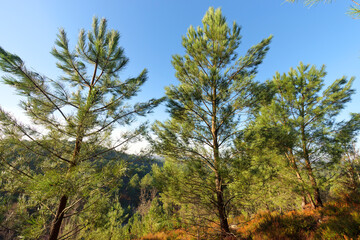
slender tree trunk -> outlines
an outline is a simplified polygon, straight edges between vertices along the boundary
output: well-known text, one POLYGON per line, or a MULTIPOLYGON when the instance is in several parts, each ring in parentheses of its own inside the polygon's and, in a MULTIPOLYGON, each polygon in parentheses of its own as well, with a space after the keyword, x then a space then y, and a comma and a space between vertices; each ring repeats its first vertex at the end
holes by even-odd
MULTIPOLYGON (((75 144, 72 159, 69 169, 68 168, 69 171, 78 164, 78 156, 80 152, 82 146, 84 133, 84 129, 83 127, 84 121, 88 112, 90 108, 90 96, 92 89, 90 87, 89 92, 87 99, 87 105, 86 112, 80 122, 77 128, 77 133, 76 131, 77 136, 75 142, 75 144)), ((63 210, 65 209, 67 203, 68 197, 65 195, 63 195, 60 200, 60 201, 57 213, 51 228, 49 240, 57 240, 58 235, 60 230, 64 214, 63 210)), ((95 69, 95 73, 96 75, 96 71, 95 69)))
MULTIPOLYGON (((68 198, 65 194, 61 198, 56 216, 54 220, 51 228, 49 240, 57 240, 60 230, 64 214, 63 210, 65 209, 67 202, 68 198)), ((82 138, 83 140, 82 134, 77 133, 79 134, 75 142, 75 145, 73 154, 72 161, 68 170, 70 172, 72 168, 77 165, 77 157, 80 151, 82 144, 82 138)), ((81 127, 78 127, 78 132, 81 131, 81 127)))
POLYGON ((318 186, 317 185, 316 180, 313 174, 311 166, 309 161, 306 161, 306 166, 309 176, 310 181, 314 192, 314 194, 315 208, 320 207, 324 206, 323 205, 320 195, 320 191, 318 186))
POLYGON ((302 145, 303 151, 303 155, 305 162, 306 170, 307 170, 310 182, 313 189, 314 195, 315 208, 320 207, 324 206, 323 205, 320 195, 320 191, 315 178, 311 165, 309 154, 308 150, 306 145, 307 141, 305 134, 305 126, 303 125, 302 124, 301 129, 302 145))
POLYGON ((349 165, 347 173, 350 179, 350 186, 349 186, 352 191, 356 191, 358 188, 360 184, 359 183, 359 176, 356 172, 355 168, 351 159, 350 155, 347 152, 345 159, 346 162, 346 159, 349 165))
POLYGON ((303 196, 302 205, 303 209, 307 204, 307 201, 306 196, 307 196, 313 208, 316 208, 316 205, 311 195, 308 191, 304 189, 304 182, 302 177, 300 173, 297 165, 295 159, 292 149, 289 149, 289 154, 286 154, 287 157, 291 164, 291 168, 295 171, 297 178, 302 188, 303 196))
POLYGON ((303 195, 302 198, 302 204, 301 205, 304 210, 307 204, 307 200, 305 195, 303 195))
POLYGON ((224 200, 223 195, 223 187, 221 181, 217 175, 216 180, 216 191, 217 209, 220 222, 221 232, 221 239, 224 239, 230 232, 229 224, 228 223, 224 200))
POLYGON ((348 170, 350 174, 350 182, 351 180, 350 187, 352 191, 354 191, 358 189, 359 184, 358 177, 357 179, 356 174, 354 168, 351 164, 348 170))
POLYGON ((216 116, 217 112, 216 97, 216 86, 213 87, 212 114, 212 122, 211 131, 213 139, 213 155, 214 159, 215 177, 216 195, 216 199, 218 215, 220 221, 221 235, 221 239, 224 239, 230 232, 226 211, 226 208, 224 200, 223 191, 223 180, 219 170, 221 168, 218 139, 217 119, 216 116))
POLYGON ((218 216, 220 221, 221 235, 221 239, 223 239, 230 233, 230 229, 229 226, 226 212, 226 208, 223 193, 223 188, 222 179, 218 171, 215 172, 216 178, 215 177, 216 195, 216 201, 218 216))
POLYGON ((52 224, 52 226, 50 232, 49 240, 57 240, 60 231, 61 225, 64 215, 64 210, 66 206, 67 202, 67 196, 65 195, 63 195, 60 200, 60 201, 56 215, 56 216, 52 224))
MULTIPOLYGON (((80 135, 76 140, 74 150, 72 159, 72 163, 71 167, 76 166, 77 164, 77 157, 80 151, 82 146, 82 142, 83 138, 82 135, 80 135)), ((80 134, 83 134, 82 131, 80 134)))

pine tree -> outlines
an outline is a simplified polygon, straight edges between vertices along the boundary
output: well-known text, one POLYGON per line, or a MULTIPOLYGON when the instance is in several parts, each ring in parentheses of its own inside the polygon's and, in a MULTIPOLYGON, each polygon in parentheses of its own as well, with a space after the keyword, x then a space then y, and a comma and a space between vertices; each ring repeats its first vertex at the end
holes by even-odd
POLYGON ((351 113, 351 119, 347 121, 343 121, 337 124, 336 131, 333 132, 331 140, 326 146, 326 149, 330 152, 334 159, 337 164, 338 177, 337 182, 337 186, 332 186, 334 189, 339 188, 339 193, 346 193, 347 191, 351 194, 355 193, 359 191, 360 181, 360 162, 359 151, 356 143, 357 139, 360 129, 360 113, 351 113))
MULTIPOLYGON (((24 96, 21 106, 31 121, 31 125, 23 125, 4 110, 0 109, 1 133, 5 138, 3 142, 11 143, 15 146, 20 146, 29 153, 37 156, 40 166, 38 171, 27 170, 23 175, 26 180, 26 186, 22 194, 26 199, 30 199, 39 212, 44 212, 48 209, 55 213, 55 203, 57 198, 58 206, 50 231, 48 227, 41 230, 44 234, 49 233, 49 239, 57 239, 65 216, 67 218, 68 227, 73 224, 71 231, 77 231, 86 225, 76 225, 78 219, 86 218, 83 222, 90 222, 97 217, 95 211, 76 218, 77 214, 91 210, 96 210, 94 206, 102 206, 106 204, 106 197, 113 184, 118 184, 125 169, 120 160, 107 162, 103 160, 102 156, 111 150, 116 149, 137 138, 144 130, 144 124, 134 131, 125 133, 116 141, 111 140, 111 133, 116 126, 126 126, 135 120, 135 116, 142 116, 148 113, 162 101, 153 99, 147 102, 131 105, 128 100, 137 94, 140 88, 147 78, 147 71, 143 70, 137 77, 121 80, 119 74, 129 61, 124 55, 124 51, 119 45, 120 36, 117 30, 107 30, 107 20, 94 18, 91 31, 81 30, 77 44, 74 50, 70 49, 68 38, 64 30, 60 30, 54 47, 51 53, 58 61, 57 66, 64 74, 57 81, 30 70, 25 65, 21 58, 0 48, 0 69, 9 75, 3 77, 4 83, 10 85, 16 89, 19 95, 24 96), (69 221, 70 215, 74 222, 69 221)), ((25 159, 24 165, 28 164, 25 159)))
MULTIPOLYGON (((349 14, 355 17, 355 18, 359 18, 360 16, 360 3, 358 1, 352 0, 351 0, 353 4, 349 8, 348 14, 349 14)), ((326 2, 331 2, 331 0, 304 0, 304 3, 309 6, 311 6, 318 3, 323 2, 328 3, 326 2)), ((286 0, 289 2, 294 2, 297 0, 286 0)))
POLYGON ((268 46, 272 37, 267 38, 248 50, 245 56, 238 58, 236 51, 241 39, 239 26, 234 22, 232 28, 229 27, 220 9, 209 8, 202 21, 204 27, 190 27, 182 40, 182 44, 186 51, 184 56, 177 55, 173 56, 172 63, 176 71, 176 76, 180 83, 178 86, 170 86, 166 88, 166 94, 168 98, 168 108, 172 118, 164 123, 157 122, 153 128, 158 138, 155 145, 159 154, 184 165, 189 176, 184 178, 190 181, 183 184, 190 189, 187 199, 188 203, 204 203, 202 207, 213 213, 217 216, 223 237, 230 232, 228 221, 228 207, 233 197, 227 194, 226 187, 231 181, 229 167, 236 156, 232 155, 233 140, 238 132, 241 122, 239 118, 255 101, 255 95, 251 92, 255 87, 254 78, 258 67, 268 50, 268 46))
MULTIPOLYGON (((246 177, 246 180, 236 181, 231 187, 233 192, 240 194, 244 197, 235 203, 242 206, 242 211, 249 215, 262 211, 291 210, 298 207, 299 197, 297 193, 299 192, 298 185, 293 183, 296 182, 296 176, 288 169, 289 165, 283 158, 284 149, 279 145, 279 139, 284 146, 289 139, 288 135, 278 127, 273 126, 269 126, 266 119, 264 124, 258 115, 256 119, 257 112, 255 109, 255 118, 250 121, 236 140, 236 150, 243 155, 242 159, 248 159, 248 166, 244 169, 235 169, 239 172, 238 176, 246 177), (245 183, 247 183, 247 189, 244 189, 245 183)), ((269 89, 269 93, 273 92, 269 89)))
POLYGON ((331 153, 326 151, 326 147, 335 128, 335 118, 351 98, 350 98, 354 91, 351 87, 353 79, 348 80, 344 77, 337 80, 323 91, 324 81, 326 74, 324 65, 319 70, 315 66, 305 65, 301 62, 297 69, 291 68, 287 74, 276 73, 271 82, 276 93, 271 104, 262 108, 256 123, 270 129, 276 129, 277 134, 272 138, 276 139, 278 145, 288 162, 290 169, 296 174, 304 199, 305 200, 306 196, 314 208, 319 207, 323 205, 320 193, 320 169, 329 168, 334 162, 331 161, 331 153))

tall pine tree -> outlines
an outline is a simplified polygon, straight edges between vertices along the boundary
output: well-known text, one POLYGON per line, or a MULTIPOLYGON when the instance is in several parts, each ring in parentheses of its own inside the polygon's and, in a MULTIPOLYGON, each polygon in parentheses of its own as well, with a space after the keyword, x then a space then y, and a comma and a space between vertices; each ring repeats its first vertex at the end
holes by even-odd
POLYGON ((267 38, 248 50, 245 56, 239 57, 236 52, 241 39, 239 26, 234 22, 232 28, 228 26, 220 9, 209 8, 202 21, 203 26, 195 28, 191 26, 182 40, 182 44, 186 52, 184 56, 177 55, 173 56, 172 63, 176 71, 176 76, 179 81, 179 85, 166 87, 166 94, 168 98, 168 108, 172 118, 164 123, 158 122, 153 126, 157 137, 155 145, 159 154, 165 156, 167 160, 172 160, 184 165, 185 170, 189 175, 186 183, 181 184, 189 195, 182 196, 181 202, 189 204, 194 203, 203 203, 202 207, 217 217, 222 237, 230 233, 228 221, 228 208, 231 201, 234 197, 227 190, 227 185, 232 182, 230 167, 237 156, 233 154, 233 140, 238 132, 241 122, 240 117, 255 101, 255 97, 252 91, 256 85, 253 81, 258 67, 269 48, 268 46, 272 37, 267 38))
MULTIPOLYGON (((83 228, 96 217, 96 211, 77 217, 80 212, 95 210, 98 202, 101 206, 105 204, 107 192, 111 189, 111 184, 115 183, 124 170, 124 166, 119 161, 105 162, 101 157, 110 150, 115 149, 138 137, 145 128, 141 125, 137 130, 123 134, 117 141, 112 141, 111 133, 116 126, 126 126, 135 120, 136 116, 146 114, 159 104, 159 100, 153 99, 145 103, 130 104, 128 100, 137 94, 140 88, 147 78, 147 71, 143 70, 137 77, 121 80, 119 74, 129 61, 124 55, 124 51, 119 45, 120 36, 117 30, 107 30, 107 20, 94 18, 91 32, 81 30, 77 44, 74 50, 70 48, 68 39, 64 30, 60 30, 54 47, 51 53, 58 60, 57 67, 63 71, 63 75, 57 81, 30 70, 25 65, 21 58, 0 48, 0 67, 7 75, 3 77, 4 83, 13 86, 25 100, 21 102, 21 106, 31 121, 31 125, 27 126, 20 123, 3 110, 0 110, 1 132, 7 142, 21 147, 42 161, 38 172, 28 169, 22 174, 26 180, 25 190, 20 193, 33 204, 40 214, 33 213, 30 222, 39 222, 44 212, 53 212, 54 216, 51 227, 40 227, 40 236, 48 235, 51 240, 57 240, 66 216, 71 235, 83 228), (81 218, 83 225, 76 225, 81 218), (75 221, 69 221, 70 217, 75 221)), ((25 158, 23 164, 28 164, 25 158)))
POLYGON ((335 118, 350 99, 354 91, 351 87, 353 79, 348 80, 344 77, 337 80, 324 90, 322 90, 326 74, 324 65, 319 70, 315 66, 305 65, 302 63, 295 69, 291 68, 289 72, 283 74, 277 73, 269 84, 273 86, 275 94, 271 104, 263 107, 260 112, 257 119, 257 124, 269 129, 276 129, 277 134, 272 136, 275 140, 288 162, 291 170, 295 173, 305 201, 306 197, 314 208, 319 207, 323 205, 320 193, 320 188, 319 184, 321 171, 329 167, 333 163, 331 159, 331 153, 326 151, 328 145, 332 136, 332 132, 336 129, 335 118))

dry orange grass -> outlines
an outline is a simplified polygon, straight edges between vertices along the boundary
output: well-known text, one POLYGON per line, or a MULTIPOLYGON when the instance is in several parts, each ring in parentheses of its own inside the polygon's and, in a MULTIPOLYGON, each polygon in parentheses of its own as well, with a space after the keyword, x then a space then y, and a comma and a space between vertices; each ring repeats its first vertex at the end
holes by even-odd
POLYGON ((151 233, 141 238, 141 240, 190 240, 194 239, 193 236, 189 235, 186 231, 179 229, 177 229, 175 230, 163 232, 151 233))
POLYGON ((352 240, 360 240, 360 198, 357 196, 350 196, 345 194, 337 201, 327 203, 324 207, 314 210, 310 208, 299 211, 290 211, 283 214, 276 212, 263 212, 259 213, 248 222, 242 221, 244 223, 238 225, 237 232, 243 239, 263 240, 270 239, 284 240, 301 239, 318 239, 335 240, 339 239, 352 240))
MULTIPOLYGON (((311 240, 315 239, 334 240, 342 239, 345 240, 360 240, 360 196, 349 196, 345 194, 337 201, 327 203, 323 208, 314 210, 310 208, 299 211, 290 211, 285 213, 273 212, 260 212, 248 220, 241 216, 229 219, 232 231, 237 237, 229 236, 228 240, 240 239, 247 240, 273 240, 311 240)), ((180 229, 169 231, 149 234, 142 238, 142 240, 188 240, 197 239, 194 234, 195 228, 188 231, 180 229)), ((208 230, 200 239, 217 239, 219 232, 216 226, 209 225, 208 230)))

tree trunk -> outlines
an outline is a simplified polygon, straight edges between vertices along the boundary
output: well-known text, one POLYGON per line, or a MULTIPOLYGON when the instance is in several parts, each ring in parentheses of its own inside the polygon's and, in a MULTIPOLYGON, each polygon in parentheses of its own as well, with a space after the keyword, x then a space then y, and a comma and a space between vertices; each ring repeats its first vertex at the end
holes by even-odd
POLYGON ((217 112, 217 105, 216 101, 217 89, 216 83, 215 82, 212 91, 213 96, 212 103, 212 117, 211 132, 213 140, 213 154, 214 160, 215 176, 216 198, 216 205, 220 222, 221 234, 221 239, 225 239, 225 238, 230 232, 225 206, 226 205, 224 201, 223 192, 223 187, 222 176, 220 175, 221 163, 220 155, 219 150, 218 138, 217 117, 216 118, 217 112))
POLYGON ((303 195, 302 198, 302 202, 301 206, 302 204, 302 209, 306 209, 305 208, 307 204, 307 200, 305 195, 303 195))
MULTIPOLYGON (((348 175, 350 179, 350 183, 348 187, 353 191, 356 191, 358 188, 360 184, 359 183, 360 177, 355 169, 353 162, 354 160, 352 161, 350 155, 347 153, 345 157, 345 162, 347 159, 348 167, 349 165, 348 169, 347 174, 348 175)), ((355 155, 354 159, 357 157, 355 155)))
POLYGON ((301 129, 302 145, 303 151, 303 155, 305 162, 306 169, 308 173, 309 179, 314 192, 314 194, 315 208, 320 207, 324 206, 323 205, 320 195, 320 191, 315 178, 313 172, 311 165, 310 160, 308 149, 306 145, 307 141, 305 134, 305 126, 303 125, 302 124, 301 129))
POLYGON ((58 239, 58 235, 60 231, 61 224, 64 216, 64 210, 66 206, 67 200, 67 196, 63 195, 60 200, 59 206, 54 220, 52 224, 52 226, 50 232, 49 240, 56 240, 58 239))
POLYGON ((305 208, 306 204, 307 206, 307 201, 306 196, 307 196, 313 208, 316 208, 316 205, 311 195, 308 191, 304 189, 304 182, 302 177, 300 173, 297 165, 295 159, 292 149, 289 149, 289 154, 286 154, 287 157, 291 164, 291 168, 295 171, 297 178, 302 188, 303 195, 302 204, 302 208, 305 208))
POLYGON ((216 185, 217 209, 220 222, 221 234, 221 239, 224 239, 230 232, 225 206, 224 200, 223 197, 223 188, 221 182, 217 176, 216 181, 216 185))
MULTIPOLYGON (((318 207, 323 207, 323 204, 320 196, 320 192, 319 187, 318 187, 315 179, 313 175, 312 171, 308 171, 311 173, 309 173, 310 181, 312 185, 314 193, 315 208, 318 207)), ((308 169, 311 169, 311 165, 310 168, 308 169)))
POLYGON ((304 155, 306 166, 306 168, 308 172, 310 182, 314 192, 314 200, 315 204, 314 208, 320 207, 324 206, 323 205, 320 195, 320 191, 315 178, 312 170, 310 161, 306 146, 304 145, 304 155))

